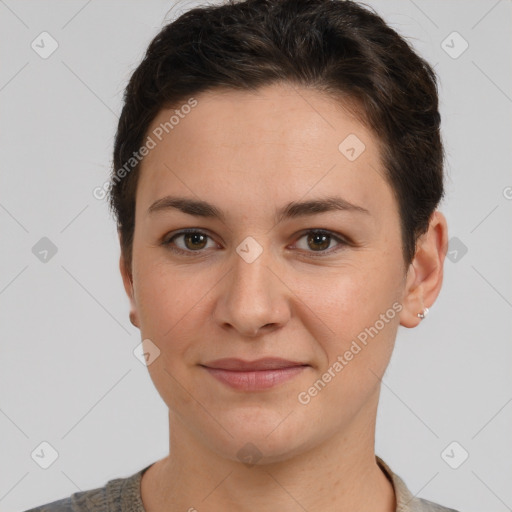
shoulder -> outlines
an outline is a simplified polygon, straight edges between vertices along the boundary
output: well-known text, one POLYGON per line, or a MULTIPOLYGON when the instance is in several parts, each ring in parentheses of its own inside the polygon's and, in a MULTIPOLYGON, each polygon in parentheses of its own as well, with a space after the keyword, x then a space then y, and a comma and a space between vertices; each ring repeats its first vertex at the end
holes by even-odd
POLYGON ((398 474, 394 473, 388 465, 380 457, 376 456, 377 463, 392 483, 394 488, 396 500, 396 512, 458 512, 457 510, 443 506, 437 503, 413 495, 406 485, 403 479, 398 474))
POLYGON ((65 498, 60 500, 49 503, 38 507, 32 508, 24 512, 67 512, 73 510, 71 502, 71 498, 65 498))
POLYGON ((127 477, 113 479, 107 482, 104 486, 74 493, 69 496, 25 511, 26 512, 140 512, 144 512, 140 492, 140 483, 142 475, 150 466, 148 466, 127 477))
POLYGON ((25 512, 68 512, 103 511, 108 510, 107 486, 75 493, 68 497, 57 500, 31 509, 25 512))
POLYGON ((456 509, 448 508, 434 502, 425 499, 417 498, 416 499, 415 507, 411 509, 415 512, 458 512, 456 509))

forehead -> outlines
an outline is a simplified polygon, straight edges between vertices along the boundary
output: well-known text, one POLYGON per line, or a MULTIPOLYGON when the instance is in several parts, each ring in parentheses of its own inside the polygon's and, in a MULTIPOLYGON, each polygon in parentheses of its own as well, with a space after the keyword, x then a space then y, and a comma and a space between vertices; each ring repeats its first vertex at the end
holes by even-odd
POLYGON ((137 193, 137 202, 148 203, 164 195, 178 192, 213 197, 248 204, 251 200, 268 199, 278 205, 309 193, 314 195, 338 192, 346 199, 355 203, 369 203, 379 194, 386 194, 388 202, 392 200, 380 160, 379 142, 351 111, 338 101, 317 91, 280 84, 265 87, 254 91, 211 90, 194 97, 195 106, 190 108, 177 105, 173 108, 161 110, 152 123, 147 133, 155 142, 155 146, 143 160, 137 193))

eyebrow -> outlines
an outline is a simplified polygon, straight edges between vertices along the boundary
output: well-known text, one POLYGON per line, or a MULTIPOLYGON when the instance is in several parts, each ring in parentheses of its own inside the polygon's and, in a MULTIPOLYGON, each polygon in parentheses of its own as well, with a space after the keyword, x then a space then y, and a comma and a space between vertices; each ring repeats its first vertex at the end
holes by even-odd
MULTIPOLYGON (((299 202, 290 202, 278 211, 277 216, 277 223, 285 220, 333 211, 346 211, 366 214, 371 216, 370 211, 360 206, 355 205, 340 197, 336 196, 331 196, 326 198, 312 200, 299 202)), ((209 218, 216 218, 224 222, 226 218, 224 213, 214 205, 202 200, 198 200, 190 198, 174 196, 165 196, 152 204, 148 209, 149 214, 176 209, 186 214, 194 216, 209 218)))

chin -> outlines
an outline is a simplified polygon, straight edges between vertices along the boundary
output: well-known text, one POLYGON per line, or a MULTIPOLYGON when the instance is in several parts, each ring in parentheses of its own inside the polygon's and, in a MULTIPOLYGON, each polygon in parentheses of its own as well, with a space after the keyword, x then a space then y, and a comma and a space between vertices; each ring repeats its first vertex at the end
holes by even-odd
POLYGON ((279 414, 272 411, 266 414, 261 409, 252 413, 245 411, 241 414, 231 414, 229 419, 219 417, 219 421, 227 431, 217 428, 208 431, 207 438, 211 449, 221 456, 234 461, 242 462, 247 465, 262 465, 285 461, 307 450, 315 444, 314 432, 308 432, 307 423, 298 424, 294 414, 279 414), (218 434, 222 431, 221 437, 211 436, 214 432, 218 434))

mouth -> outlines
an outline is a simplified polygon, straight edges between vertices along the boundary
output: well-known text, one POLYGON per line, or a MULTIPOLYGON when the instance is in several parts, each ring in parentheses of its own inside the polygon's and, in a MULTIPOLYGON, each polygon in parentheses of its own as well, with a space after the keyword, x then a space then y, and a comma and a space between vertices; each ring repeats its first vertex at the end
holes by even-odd
POLYGON ((301 373, 311 365, 305 363, 278 358, 266 358, 253 361, 246 361, 234 358, 226 358, 213 361, 200 365, 213 377, 224 384, 232 388, 243 391, 256 391, 270 389, 293 378, 301 373))

